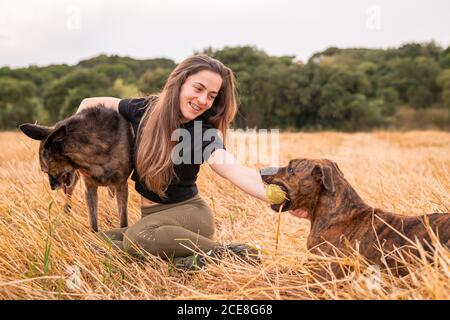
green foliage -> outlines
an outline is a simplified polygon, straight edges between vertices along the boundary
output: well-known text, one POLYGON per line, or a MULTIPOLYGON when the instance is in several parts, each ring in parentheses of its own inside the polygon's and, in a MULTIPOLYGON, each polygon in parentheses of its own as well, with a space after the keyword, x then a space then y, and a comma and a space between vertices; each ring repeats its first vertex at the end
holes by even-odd
POLYGON ((113 96, 118 97, 138 97, 140 94, 138 89, 135 84, 125 84, 123 80, 124 79, 119 78, 114 81, 113 90, 113 96))
POLYGON ((147 95, 154 94, 160 92, 163 88, 166 81, 169 75, 172 70, 158 67, 152 70, 148 70, 140 77, 138 83, 138 87, 140 91, 146 93, 147 95))
MULTIPOLYGON (((444 107, 445 108, 450 111, 450 72, 450 68, 442 71, 437 78, 436 83, 441 89, 441 102, 444 107)), ((448 114, 448 121, 450 121, 450 112, 448 114)))
POLYGON ((87 60, 80 61, 77 66, 78 67, 90 69, 94 68, 100 65, 120 65, 125 67, 132 71, 134 75, 134 82, 145 72, 152 69, 158 68, 171 69, 175 68, 175 63, 171 60, 162 58, 158 59, 138 60, 127 57, 122 57, 115 55, 111 56, 103 55, 98 56, 87 60))
POLYGON ((114 82, 115 80, 119 78, 123 79, 127 81, 132 81, 134 77, 133 71, 131 69, 124 65, 120 64, 101 64, 94 67, 93 71, 97 72, 106 76, 110 82, 114 82))
POLYGON ((98 96, 107 96, 110 82, 104 74, 91 70, 76 69, 61 78, 53 81, 48 87, 43 94, 43 100, 45 108, 49 113, 51 122, 55 122, 74 113, 82 100, 87 97, 98 96))
POLYGON ((30 122, 35 118, 37 108, 39 103, 36 97, 37 93, 37 88, 33 82, 25 80, 19 80, 8 77, 2 77, 0 80, 0 127, 7 128, 15 127, 17 123, 30 122))
MULTIPOLYGON (((296 61, 294 56, 270 56, 263 51, 251 46, 227 47, 220 49, 207 48, 202 52, 218 59, 233 70, 237 80, 239 112, 233 126, 242 128, 249 127, 313 130, 322 129, 353 131, 382 127, 395 122, 401 106, 410 106, 423 114, 435 114, 427 109, 450 108, 450 47, 445 50, 433 42, 405 44, 399 48, 381 49, 367 49, 363 48, 341 49, 334 47, 315 53, 306 64, 296 61)), ((78 62, 76 66, 58 65, 12 69, 8 67, 0 68, 0 128, 14 128, 18 123, 27 121, 51 124, 74 113, 83 98, 95 96, 135 97, 160 92, 168 76, 176 65, 174 61, 165 58, 139 60, 127 57, 102 55, 78 62)), ((450 118, 440 121, 450 123, 450 118)))

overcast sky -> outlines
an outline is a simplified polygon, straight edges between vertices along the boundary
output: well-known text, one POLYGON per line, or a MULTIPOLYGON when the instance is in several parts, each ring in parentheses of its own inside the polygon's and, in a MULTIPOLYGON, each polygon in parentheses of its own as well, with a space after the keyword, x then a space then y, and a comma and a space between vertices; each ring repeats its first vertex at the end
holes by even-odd
POLYGON ((143 58, 167 57, 178 62, 188 56, 209 46, 217 49, 226 46, 253 45, 271 55, 292 55, 301 60, 306 60, 315 52, 323 50, 330 46, 383 48, 397 46, 410 41, 420 42, 433 40, 446 48, 450 43, 450 0, 392 0, 388 1, 374 0, 317 0, 311 1, 277 0, 130 0, 122 1, 100 0, 0 0, 0 66, 27 66, 31 64, 44 65, 59 63, 76 64, 79 60, 89 58, 102 53, 143 58))

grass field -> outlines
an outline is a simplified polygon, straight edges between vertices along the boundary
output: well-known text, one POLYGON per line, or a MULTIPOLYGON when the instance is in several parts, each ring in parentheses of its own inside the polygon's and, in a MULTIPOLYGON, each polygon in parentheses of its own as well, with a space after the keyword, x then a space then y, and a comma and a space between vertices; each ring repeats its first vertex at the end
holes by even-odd
MULTIPOLYGON (((0 134, 0 257, 0 299, 450 299, 450 252, 440 247, 434 255, 434 264, 421 259, 409 264, 411 274, 399 279, 383 272, 375 277, 370 275, 370 268, 358 257, 338 260, 355 268, 355 272, 342 279, 321 283, 310 275, 310 265, 320 263, 326 266, 330 259, 313 256, 306 249, 306 241, 309 231, 309 221, 283 213, 279 248, 275 251, 275 239, 277 216, 266 204, 243 193, 227 181, 214 174, 207 165, 203 165, 198 182, 201 195, 215 211, 216 238, 220 243, 243 242, 260 245, 263 251, 262 263, 256 267, 229 259, 194 274, 174 270, 167 262, 155 257, 139 260, 117 253, 100 241, 89 230, 86 210, 81 187, 75 191, 72 214, 63 213, 64 195, 50 190, 47 176, 40 172, 37 154, 38 143, 18 133, 4 132, 0 134)), ((302 157, 315 158, 329 158, 337 162, 348 180, 369 205, 405 215, 416 215, 435 212, 450 212, 450 133, 434 131, 403 132, 381 132, 347 134, 330 132, 320 133, 281 133, 280 138, 281 164, 286 164, 289 159, 302 157)), ((99 226, 103 231, 119 225, 115 202, 109 198, 105 188, 100 190, 99 226)), ((131 224, 139 219, 139 197, 130 182, 129 216, 131 224)))

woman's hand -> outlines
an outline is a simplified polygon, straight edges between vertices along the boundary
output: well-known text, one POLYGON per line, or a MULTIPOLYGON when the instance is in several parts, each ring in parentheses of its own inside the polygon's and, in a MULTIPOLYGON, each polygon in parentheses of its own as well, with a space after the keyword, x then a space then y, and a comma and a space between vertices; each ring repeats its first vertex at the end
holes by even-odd
POLYGON ((300 218, 309 219, 310 217, 308 211, 304 209, 296 209, 294 210, 290 210, 289 213, 296 217, 300 218))
POLYGON ((87 108, 102 105, 105 107, 118 111, 118 106, 121 99, 110 97, 94 97, 90 98, 87 98, 83 99, 78 108, 76 112, 78 113, 79 112, 87 108))

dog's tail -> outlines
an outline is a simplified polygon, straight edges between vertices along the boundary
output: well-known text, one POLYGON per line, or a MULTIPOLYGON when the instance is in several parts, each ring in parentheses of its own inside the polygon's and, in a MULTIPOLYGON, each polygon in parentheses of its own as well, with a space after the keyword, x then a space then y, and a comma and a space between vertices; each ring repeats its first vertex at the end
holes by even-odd
POLYGON ((111 198, 115 197, 115 195, 116 189, 114 187, 110 186, 106 187, 108 188, 108 193, 111 198))

